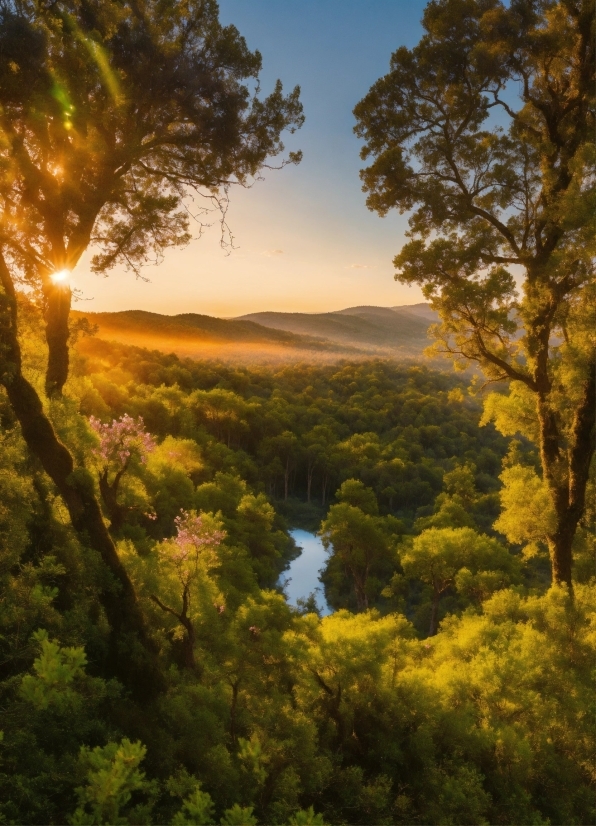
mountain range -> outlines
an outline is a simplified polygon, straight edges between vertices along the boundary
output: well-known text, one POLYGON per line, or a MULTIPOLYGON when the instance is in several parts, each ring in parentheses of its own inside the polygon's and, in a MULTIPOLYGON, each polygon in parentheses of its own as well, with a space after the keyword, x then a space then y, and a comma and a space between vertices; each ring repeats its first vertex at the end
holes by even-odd
POLYGON ((171 316, 137 310, 106 313, 73 313, 74 319, 85 317, 97 329, 97 337, 198 358, 210 357, 249 360, 274 358, 283 360, 336 359, 340 357, 369 357, 418 358, 429 343, 428 326, 436 320, 435 314, 426 303, 392 307, 360 306, 324 313, 259 312, 228 319, 192 313, 171 316))
POLYGON ((417 354, 428 344, 427 332, 429 326, 435 319, 435 315, 425 303, 387 308, 374 306, 360 306, 327 313, 295 313, 261 312, 241 316, 238 320, 255 322, 260 325, 272 329, 282 330, 303 336, 316 337, 341 346, 355 347, 366 352, 417 354))

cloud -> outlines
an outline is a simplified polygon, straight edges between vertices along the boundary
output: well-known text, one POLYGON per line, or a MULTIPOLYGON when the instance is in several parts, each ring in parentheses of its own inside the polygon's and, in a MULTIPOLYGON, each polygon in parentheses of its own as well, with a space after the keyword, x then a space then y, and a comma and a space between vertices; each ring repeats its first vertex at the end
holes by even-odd
POLYGON ((280 255, 281 255, 285 252, 281 249, 269 249, 271 250, 266 250, 261 253, 263 256, 270 257, 274 257, 280 255))
POLYGON ((372 269, 375 267, 370 265, 364 264, 355 263, 350 265, 345 269, 372 269))

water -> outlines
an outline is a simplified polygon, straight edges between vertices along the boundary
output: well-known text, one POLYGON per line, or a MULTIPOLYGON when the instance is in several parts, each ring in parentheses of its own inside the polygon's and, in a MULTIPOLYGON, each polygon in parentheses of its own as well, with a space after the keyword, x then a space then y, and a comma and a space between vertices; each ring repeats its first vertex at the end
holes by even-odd
POLYGON ((319 537, 307 531, 296 529, 289 532, 302 552, 291 564, 289 570, 282 575, 282 580, 286 581, 285 591, 290 604, 296 605, 298 598, 307 598, 312 592, 316 590, 316 602, 323 615, 329 615, 331 611, 326 602, 324 596, 322 586, 318 579, 319 572, 326 564, 327 554, 319 537))

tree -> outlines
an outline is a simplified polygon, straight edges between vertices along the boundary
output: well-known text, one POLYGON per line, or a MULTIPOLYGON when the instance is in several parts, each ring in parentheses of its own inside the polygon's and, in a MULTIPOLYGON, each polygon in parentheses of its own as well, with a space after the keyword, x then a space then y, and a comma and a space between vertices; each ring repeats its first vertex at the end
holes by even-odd
POLYGON ((357 134, 366 141, 361 156, 373 161, 361 174, 369 208, 383 215, 393 208, 410 212, 408 241, 394 260, 400 282, 420 285, 441 320, 435 328, 436 349, 461 362, 478 362, 490 381, 509 381, 513 392, 520 384, 532 398, 544 479, 556 517, 547 538, 554 582, 572 587, 572 543, 585 506, 585 492, 595 445, 596 301, 593 218, 596 201, 594 181, 594 3, 588 0, 437 0, 428 5, 423 16, 424 35, 415 49, 400 48, 392 55, 390 72, 378 81, 355 109, 357 134))
POLYGON ((91 415, 89 422, 92 428, 99 436, 100 442, 95 452, 101 464, 99 475, 99 485, 101 496, 110 518, 110 531, 116 532, 121 528, 128 509, 117 500, 122 478, 134 460, 146 463, 148 454, 152 452, 156 445, 152 435, 145 430, 142 416, 135 419, 125 414, 118 420, 114 419, 111 423, 103 423, 91 415))
MULTIPOLYGON (((369 599, 381 590, 381 580, 374 575, 391 569, 397 560, 393 550, 391 540, 384 529, 383 520, 345 502, 340 502, 330 508, 327 518, 323 521, 320 532, 325 549, 331 549, 331 554, 323 575, 323 580, 333 585, 339 573, 342 579, 347 578, 353 585, 357 611, 366 611, 369 607, 369 599)), ((368 493, 367 489, 362 486, 360 493, 368 493)))
POLYGON ((371 516, 378 516, 379 512, 377 498, 374 492, 371 488, 365 486, 361 481, 354 479, 349 479, 343 482, 336 494, 337 500, 348 504, 371 516))
POLYGON ((307 477, 307 502, 311 501, 312 482, 315 470, 320 469, 324 477, 322 481, 322 502, 324 506, 327 481, 326 471, 329 463, 329 457, 337 438, 330 426, 326 424, 317 424, 303 436, 302 441, 306 461, 307 477))
POLYGON ((455 586, 471 595, 497 589, 508 584, 507 574, 513 570, 513 559, 504 547, 496 540, 477 533, 469 527, 456 528, 430 528, 414 538, 411 548, 402 555, 401 562, 406 577, 415 577, 430 585, 432 591, 429 636, 437 634, 440 599, 447 590, 455 586), (498 571, 499 577, 487 577, 488 572, 498 571))
POLYGON ((207 429, 220 441, 226 441, 228 448, 234 435, 237 439, 249 428, 246 422, 247 416, 256 406, 245 401, 235 393, 222 389, 216 388, 209 391, 198 390, 193 393, 191 407, 198 421, 205 424, 207 429))
POLYGON ((197 607, 192 603, 196 601, 198 587, 201 580, 206 578, 210 568, 217 564, 217 557, 214 550, 226 536, 225 532, 219 529, 217 521, 196 512, 183 512, 175 518, 176 534, 174 539, 163 543, 160 556, 161 565, 160 578, 166 580, 168 575, 176 582, 176 597, 177 605, 173 607, 164 603, 158 595, 151 594, 152 601, 163 611, 174 617, 182 628, 182 663, 184 667, 193 670, 196 665, 194 652, 195 640, 194 616, 197 607))
POLYGON ((268 437, 262 440, 260 450, 261 454, 265 457, 270 460, 270 465, 274 476, 280 473, 283 475, 284 487, 284 500, 288 499, 289 491, 290 475, 295 463, 299 448, 298 440, 294 433, 287 430, 276 436, 268 437))
MULTIPOLYGON (((99 554, 121 589, 108 586, 101 600, 113 631, 127 628, 146 641, 144 624, 131 583, 102 520, 100 508, 88 476, 75 470, 74 458, 58 438, 35 389, 23 374, 18 331, 19 314, 18 287, 29 287, 41 299, 45 313, 48 356, 45 385, 48 396, 60 395, 68 374, 68 323, 71 299, 68 275, 90 244, 96 252, 91 267, 100 274, 119 263, 138 272, 143 263, 160 260, 166 247, 189 242, 189 214, 204 215, 201 204, 221 206, 224 228, 226 195, 232 185, 248 186, 269 159, 283 151, 281 131, 298 129, 303 120, 298 88, 284 97, 280 82, 264 101, 257 95, 261 56, 250 51, 234 26, 221 27, 215 0, 191 0, 187 3, 163 3, 146 0, 105 4, 102 0, 62 0, 49 4, 31 0, 9 0, 0 7, 0 119, 2 170, 0 181, 0 377, 31 453, 38 458, 67 505, 74 528, 99 554), (247 80, 257 89, 251 93, 247 80)), ((300 155, 291 153, 288 160, 297 162, 300 155)))

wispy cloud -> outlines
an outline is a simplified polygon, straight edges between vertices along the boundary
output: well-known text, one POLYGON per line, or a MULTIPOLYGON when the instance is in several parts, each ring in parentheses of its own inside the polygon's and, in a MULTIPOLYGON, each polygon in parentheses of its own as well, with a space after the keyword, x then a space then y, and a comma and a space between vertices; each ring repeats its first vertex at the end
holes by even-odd
POLYGON ((354 263, 344 268, 347 269, 373 269, 374 267, 373 265, 354 263))
POLYGON ((281 249, 269 249, 271 250, 266 250, 261 253, 263 256, 268 257, 275 257, 283 254, 285 252, 281 249))

